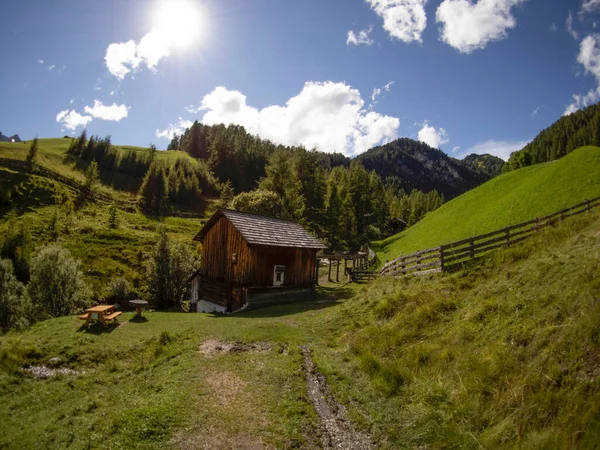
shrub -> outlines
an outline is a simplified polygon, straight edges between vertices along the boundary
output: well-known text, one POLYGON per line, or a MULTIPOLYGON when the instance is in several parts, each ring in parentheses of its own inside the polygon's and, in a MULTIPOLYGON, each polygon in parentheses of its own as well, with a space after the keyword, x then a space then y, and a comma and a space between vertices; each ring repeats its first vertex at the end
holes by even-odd
POLYGON ((67 315, 87 305, 90 298, 90 292, 83 280, 81 268, 81 263, 73 258, 68 250, 57 244, 40 249, 31 260, 31 280, 28 287, 29 294, 34 306, 42 317, 67 315))
POLYGON ((33 246, 31 236, 29 230, 23 222, 17 229, 13 228, 1 247, 0 256, 12 260, 15 275, 18 280, 24 283, 29 282, 30 272, 30 261, 33 250, 33 246))
POLYGON ((14 272, 12 260, 4 259, 0 261, 0 330, 6 331, 12 328, 23 328, 28 325, 31 317, 31 304, 24 285, 16 279, 14 272))
POLYGON ((105 293, 105 298, 119 304, 124 307, 127 300, 127 298, 131 291, 131 287, 129 283, 125 278, 121 277, 117 277, 110 280, 105 293))

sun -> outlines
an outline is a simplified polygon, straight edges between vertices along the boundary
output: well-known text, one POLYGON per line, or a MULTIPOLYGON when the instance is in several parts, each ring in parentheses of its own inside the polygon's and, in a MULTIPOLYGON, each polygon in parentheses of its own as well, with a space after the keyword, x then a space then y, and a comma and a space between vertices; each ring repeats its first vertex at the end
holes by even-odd
POLYGON ((154 11, 153 22, 154 26, 160 33, 166 37, 175 49, 186 50, 201 41, 203 33, 206 27, 206 16, 205 11, 198 0, 166 0, 158 4, 154 11))

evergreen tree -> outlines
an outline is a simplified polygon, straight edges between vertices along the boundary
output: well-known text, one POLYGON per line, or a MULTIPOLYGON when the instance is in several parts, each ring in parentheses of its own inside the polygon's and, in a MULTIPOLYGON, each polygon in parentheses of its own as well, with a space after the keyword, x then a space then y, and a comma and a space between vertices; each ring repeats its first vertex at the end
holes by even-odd
POLYGON ((114 229, 118 227, 117 218, 117 214, 118 210, 117 206, 115 202, 113 202, 110 206, 108 210, 108 214, 109 216, 108 220, 108 224, 110 228, 114 229))
POLYGON ((85 190, 92 192, 99 180, 99 174, 98 165, 94 159, 89 165, 84 174, 85 179, 84 186, 85 190))
POLYGON ((164 165, 155 160, 150 166, 144 178, 138 193, 139 203, 143 211, 147 213, 159 215, 165 213, 168 208, 168 183, 165 172, 164 165))
POLYGON ((32 141, 28 153, 26 157, 26 161, 30 166, 33 170, 35 168, 38 162, 38 140, 37 135, 32 141))
POLYGON ((278 150, 269 158, 269 163, 265 169, 266 173, 265 177, 259 181, 259 188, 273 192, 279 197, 282 205, 282 215, 287 218, 296 219, 301 217, 304 209, 304 198, 301 192, 302 186, 290 154, 286 151, 278 150))
POLYGON ((220 194, 221 202, 220 200, 221 207, 228 208, 232 201, 234 197, 234 192, 232 184, 230 180, 228 180, 223 184, 221 185, 220 194))
POLYGON ((181 243, 169 241, 165 227, 160 227, 157 242, 147 266, 147 277, 150 300, 158 309, 180 308, 186 297, 188 286, 187 281, 192 272, 193 264, 193 256, 188 247, 181 243))

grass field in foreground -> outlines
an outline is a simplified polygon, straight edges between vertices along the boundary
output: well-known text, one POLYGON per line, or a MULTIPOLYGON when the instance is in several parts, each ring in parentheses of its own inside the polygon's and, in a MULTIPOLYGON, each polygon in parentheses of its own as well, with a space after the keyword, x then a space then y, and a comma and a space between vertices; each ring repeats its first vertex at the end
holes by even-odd
POLYGON ((408 229, 387 239, 373 244, 382 261, 391 260, 401 255, 500 229, 507 226, 546 215, 561 209, 600 195, 600 147, 584 147, 573 152, 561 159, 552 162, 536 165, 501 175, 445 204, 408 229))
POLYGON ((320 287, 317 299, 225 316, 148 312, 146 322, 133 322, 131 313, 123 314, 120 327, 107 332, 95 327, 86 332, 75 316, 44 321, 23 332, 11 332, 0 339, 0 448, 319 448, 319 421, 306 395, 299 345, 311 346, 317 363, 356 428, 371 435, 376 448, 507 448, 536 449, 593 448, 600 439, 600 281, 600 213, 583 215, 544 231, 530 241, 493 254, 455 273, 383 280, 370 284, 320 287), (207 338, 220 341, 267 342, 273 346, 272 351, 203 355, 198 348, 207 338), (21 369, 30 365, 61 366, 81 373, 36 380, 21 369))

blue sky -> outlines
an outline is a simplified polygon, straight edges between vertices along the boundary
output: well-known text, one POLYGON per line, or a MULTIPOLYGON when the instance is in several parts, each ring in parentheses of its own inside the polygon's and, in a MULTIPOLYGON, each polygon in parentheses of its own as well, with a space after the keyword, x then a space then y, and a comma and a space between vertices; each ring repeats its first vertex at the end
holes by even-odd
POLYGON ((219 0, 89 0, 19 1, 3 5, 4 24, 0 29, 0 49, 4 62, 0 77, 0 130, 7 135, 17 133, 24 139, 79 133, 85 126, 90 134, 111 135, 115 144, 167 146, 170 136, 196 119, 208 123, 239 123, 260 136, 279 142, 353 154, 398 137, 418 138, 459 158, 470 152, 490 152, 505 158, 566 113, 600 100, 600 35, 594 33, 600 20, 600 0, 219 0))

